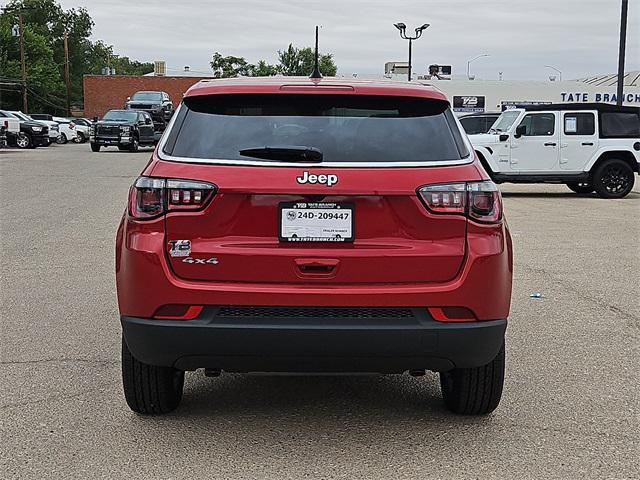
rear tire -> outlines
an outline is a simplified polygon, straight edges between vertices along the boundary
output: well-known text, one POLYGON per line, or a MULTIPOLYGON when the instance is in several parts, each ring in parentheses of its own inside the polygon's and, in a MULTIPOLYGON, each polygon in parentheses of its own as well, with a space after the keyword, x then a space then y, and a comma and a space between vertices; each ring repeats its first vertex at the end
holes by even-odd
POLYGON ((445 405, 452 412, 465 415, 483 415, 492 412, 499 404, 503 390, 505 366, 505 343, 494 359, 486 365, 473 368, 459 368, 440 373, 441 389, 445 405))
POLYGON ((142 414, 163 414, 173 411, 179 404, 182 398, 184 379, 184 372, 168 367, 163 367, 148 365, 134 358, 128 348, 123 337, 122 342, 122 375, 125 398, 128 405, 133 411, 142 414))
POLYGON ((593 183, 595 191, 600 197, 608 199, 622 198, 629 194, 633 188, 635 179, 634 172, 629 164, 622 160, 618 159, 611 159, 602 163, 596 170, 593 177, 593 183))
POLYGON ((91 148, 92 152, 100 152, 101 146, 100 144, 92 143, 91 144, 91 148))
POLYGON ((589 183, 585 182, 575 182, 573 183, 569 183, 568 182, 567 187, 574 192, 580 194, 588 194, 593 192, 594 191, 594 187, 589 183))

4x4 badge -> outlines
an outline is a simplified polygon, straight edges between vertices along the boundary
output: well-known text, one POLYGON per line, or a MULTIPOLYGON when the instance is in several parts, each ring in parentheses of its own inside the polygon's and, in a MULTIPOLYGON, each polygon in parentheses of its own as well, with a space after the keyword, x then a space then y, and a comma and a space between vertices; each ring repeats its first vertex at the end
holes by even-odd
POLYGON ((209 264, 210 265, 216 265, 220 262, 219 261, 216 257, 214 257, 207 259, 201 259, 190 257, 189 257, 182 259, 183 263, 205 265, 209 264))

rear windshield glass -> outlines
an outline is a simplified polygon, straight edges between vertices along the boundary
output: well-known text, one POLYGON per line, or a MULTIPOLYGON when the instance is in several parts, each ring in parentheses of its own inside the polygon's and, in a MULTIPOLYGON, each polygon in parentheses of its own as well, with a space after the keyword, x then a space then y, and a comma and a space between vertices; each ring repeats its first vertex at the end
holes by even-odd
POLYGON ((468 155, 467 149, 446 101, 401 97, 350 95, 300 95, 278 94, 274 95, 217 95, 187 98, 165 145, 165 153, 179 157, 210 159, 253 160, 240 154, 241 150, 268 147, 309 147, 319 150, 323 156, 323 162, 420 162, 458 160, 468 155))

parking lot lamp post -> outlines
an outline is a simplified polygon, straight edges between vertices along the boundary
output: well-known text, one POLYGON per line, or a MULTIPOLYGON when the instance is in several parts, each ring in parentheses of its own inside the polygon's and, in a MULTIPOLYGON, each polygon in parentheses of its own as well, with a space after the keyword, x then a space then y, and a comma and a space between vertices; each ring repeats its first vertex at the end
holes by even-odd
POLYGON ((491 55, 487 54, 481 54, 471 59, 467 62, 467 79, 470 80, 471 80, 470 69, 470 64, 474 61, 480 58, 484 57, 488 57, 491 55))
POLYGON ((413 40, 416 40, 422 36, 423 31, 427 29, 431 25, 427 24, 423 24, 422 26, 415 29, 415 36, 410 36, 406 34, 406 25, 403 23, 395 23, 394 26, 399 30, 401 38, 409 41, 409 47, 408 70, 408 81, 411 81, 412 69, 412 44, 413 40))
POLYGON ((558 73, 559 77, 559 81, 562 81, 562 73, 560 70, 553 66, 549 65, 545 65, 545 68, 549 68, 553 70, 558 73))

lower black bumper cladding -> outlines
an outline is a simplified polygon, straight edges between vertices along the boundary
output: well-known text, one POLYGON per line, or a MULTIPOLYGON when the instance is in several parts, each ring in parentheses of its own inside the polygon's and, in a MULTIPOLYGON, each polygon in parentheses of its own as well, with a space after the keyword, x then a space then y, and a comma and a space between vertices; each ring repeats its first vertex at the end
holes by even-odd
POLYGON ((426 308, 298 307, 207 306, 196 320, 184 321, 159 320, 122 316, 123 336, 131 352, 138 360, 151 365, 170 366, 185 370, 208 368, 234 372, 348 372, 401 373, 405 371, 425 369, 437 371, 479 366, 489 363, 501 349, 507 324, 507 319, 458 323, 446 323, 432 320, 426 308))

